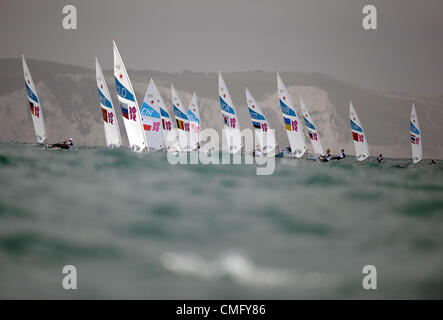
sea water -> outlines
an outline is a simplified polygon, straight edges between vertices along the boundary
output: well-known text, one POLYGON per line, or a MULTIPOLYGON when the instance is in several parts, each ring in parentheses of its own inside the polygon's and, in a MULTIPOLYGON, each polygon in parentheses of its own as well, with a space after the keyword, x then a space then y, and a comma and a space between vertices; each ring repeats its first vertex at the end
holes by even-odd
POLYGON ((409 159, 387 159, 383 165, 373 162, 358 164, 351 158, 341 161, 322 163, 306 160, 276 159, 275 172, 268 176, 257 176, 255 165, 170 165, 165 153, 135 154, 126 149, 82 148, 66 151, 47 149, 34 145, 0 143, 0 298, 146 298, 215 299, 378 298, 443 298, 443 163, 411 165, 409 159), (77 290, 65 290, 62 285, 64 265, 74 265, 77 272, 77 290), (377 290, 365 290, 362 285, 365 265, 373 265, 377 272, 377 290))

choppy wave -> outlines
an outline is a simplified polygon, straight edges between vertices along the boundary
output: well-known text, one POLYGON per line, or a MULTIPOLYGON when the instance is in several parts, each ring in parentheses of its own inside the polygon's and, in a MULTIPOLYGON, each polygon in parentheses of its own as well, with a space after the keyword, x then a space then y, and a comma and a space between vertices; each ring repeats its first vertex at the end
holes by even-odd
POLYGON ((213 260, 207 259, 195 254, 185 253, 167 252, 162 255, 161 262, 165 269, 176 274, 192 276, 205 279, 221 278, 226 277, 235 282, 245 285, 262 287, 273 286, 278 287, 295 286, 312 289, 321 285, 326 286, 331 285, 332 281, 328 276, 317 272, 309 272, 303 274, 276 268, 258 266, 251 260, 241 254, 233 252, 223 254, 213 260))

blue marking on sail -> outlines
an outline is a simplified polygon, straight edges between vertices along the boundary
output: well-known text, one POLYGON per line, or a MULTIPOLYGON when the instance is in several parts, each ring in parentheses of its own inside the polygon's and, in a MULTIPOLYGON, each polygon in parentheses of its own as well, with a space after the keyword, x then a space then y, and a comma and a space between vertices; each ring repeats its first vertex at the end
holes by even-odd
POLYGON ((25 81, 26 90, 29 98, 33 100, 37 103, 39 103, 39 101, 35 94, 33 92, 29 87, 27 83, 25 81))
POLYGON ((175 117, 177 117, 181 118, 185 120, 188 120, 188 118, 186 114, 185 114, 181 111, 174 105, 173 104, 174 113, 175 117))
POLYGON ((258 113, 250 108, 248 108, 251 119, 261 120, 265 121, 266 120, 264 116, 258 113))
POLYGON ((117 92, 120 97, 124 98, 133 102, 135 102, 135 100, 134 96, 128 89, 123 86, 117 78, 118 77, 115 77, 116 87, 117 92))
POLYGON ((412 122, 410 122, 411 128, 410 127, 411 132, 412 132, 417 135, 420 135, 420 132, 419 131, 412 122))
POLYGON ((288 106, 280 99, 280 104, 282 112, 283 113, 290 116, 296 117, 296 114, 294 110, 288 106))
POLYGON ((363 132, 363 129, 354 122, 355 121, 350 120, 352 130, 359 132, 363 132))
POLYGON ((196 115, 190 110, 187 111, 187 115, 189 119, 189 120, 197 123, 200 124, 200 120, 196 117, 196 115))
POLYGON ((304 118, 306 126, 307 127, 313 130, 316 130, 315 126, 305 117, 304 118))
POLYGON ((140 112, 141 115, 144 116, 148 116, 154 118, 160 119, 160 114, 153 108, 148 104, 145 102, 143 102, 140 112))
POLYGON ((218 97, 220 98, 220 106, 222 110, 228 113, 235 115, 235 113, 234 109, 227 104, 223 99, 222 97, 218 97))
POLYGON ((162 108, 160 108, 161 117, 162 116, 167 118, 171 118, 170 117, 169 113, 162 108))
POLYGON ((98 87, 98 92, 100 100, 100 103, 105 106, 112 109, 112 105, 110 101, 105 97, 99 88, 98 87))

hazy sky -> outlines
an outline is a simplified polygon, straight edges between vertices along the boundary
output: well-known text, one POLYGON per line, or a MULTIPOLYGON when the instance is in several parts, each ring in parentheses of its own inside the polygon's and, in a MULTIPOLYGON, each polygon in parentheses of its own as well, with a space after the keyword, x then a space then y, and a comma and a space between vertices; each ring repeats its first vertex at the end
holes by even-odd
POLYGON ((0 0, 0 58, 17 57, 22 50, 27 57, 64 63, 94 67, 93 58, 98 57, 104 69, 112 68, 112 39, 116 40, 127 68, 179 72, 183 70, 202 71, 245 71, 250 70, 319 72, 369 88, 409 92, 443 93, 443 0, 247 0, 80 0, 57 1, 53 0, 0 0), (362 7, 366 4, 375 4, 378 11, 378 31, 365 31, 362 27, 362 7), (67 4, 75 5, 78 12, 78 30, 64 30, 62 26, 62 7, 67 4))

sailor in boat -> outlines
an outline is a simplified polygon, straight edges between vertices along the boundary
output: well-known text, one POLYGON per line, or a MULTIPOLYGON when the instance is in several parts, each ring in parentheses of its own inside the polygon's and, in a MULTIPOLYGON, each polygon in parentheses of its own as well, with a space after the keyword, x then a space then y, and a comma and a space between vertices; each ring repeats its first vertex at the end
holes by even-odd
POLYGON ((275 157, 282 157, 289 153, 291 153, 291 151, 290 147, 285 148, 284 147, 281 151, 278 145, 276 145, 275 152, 275 157))
POLYGON ((72 138, 68 138, 68 139, 64 141, 64 144, 68 146, 69 147, 73 147, 73 142, 72 138))
POLYGON ((52 148, 56 147, 62 149, 69 149, 73 148, 73 142, 72 138, 69 138, 63 142, 57 143, 50 146, 48 147, 51 148, 52 148))
POLYGON ((319 156, 319 160, 323 162, 327 162, 331 160, 330 148, 329 150, 328 148, 326 153, 327 154, 325 154, 321 156, 319 156))
POLYGON ((379 163, 383 163, 384 162, 384 158, 383 158, 382 154, 380 154, 377 159, 378 164, 379 163))
POLYGON ((341 149, 341 151, 338 156, 335 156, 330 159, 332 160, 341 160, 345 158, 346 156, 344 152, 344 149, 341 149))
POLYGON ((259 146, 257 145, 255 150, 254 150, 252 154, 255 158, 255 156, 260 156, 262 153, 259 146))

